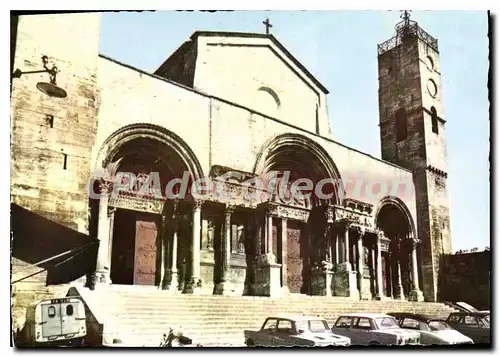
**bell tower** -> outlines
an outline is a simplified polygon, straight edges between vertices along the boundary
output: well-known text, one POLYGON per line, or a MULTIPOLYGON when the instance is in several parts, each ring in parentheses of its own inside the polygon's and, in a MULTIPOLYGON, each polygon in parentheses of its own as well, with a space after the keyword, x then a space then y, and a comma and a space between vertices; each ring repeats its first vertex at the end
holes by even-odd
POLYGON ((417 212, 417 235, 421 242, 419 251, 420 283, 426 301, 436 301, 438 297, 438 284, 440 263, 442 255, 451 253, 450 219, 447 186, 447 158, 445 132, 445 122, 442 102, 441 81, 438 41, 422 29, 417 22, 410 20, 409 11, 404 11, 401 17, 402 21, 395 26, 395 36, 378 45, 379 105, 379 119, 382 159, 396 164, 413 171, 417 212))

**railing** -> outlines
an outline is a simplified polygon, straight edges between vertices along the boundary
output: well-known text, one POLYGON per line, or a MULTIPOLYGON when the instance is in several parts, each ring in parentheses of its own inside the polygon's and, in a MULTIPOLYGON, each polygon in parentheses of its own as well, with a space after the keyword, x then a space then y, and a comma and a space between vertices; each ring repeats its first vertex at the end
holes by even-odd
POLYGON ((406 23, 404 21, 396 24, 396 35, 390 39, 378 45, 378 56, 400 45, 405 38, 412 37, 416 37, 420 39, 436 51, 438 51, 438 41, 419 26, 417 22, 413 21, 406 23))

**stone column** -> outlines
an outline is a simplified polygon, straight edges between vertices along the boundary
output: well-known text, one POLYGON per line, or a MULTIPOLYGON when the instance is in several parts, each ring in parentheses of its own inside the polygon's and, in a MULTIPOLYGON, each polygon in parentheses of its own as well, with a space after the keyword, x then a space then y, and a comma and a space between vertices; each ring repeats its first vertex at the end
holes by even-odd
POLYGON ((165 290, 167 286, 167 278, 169 273, 169 269, 167 268, 168 264, 168 251, 169 247, 167 234, 166 229, 166 219, 165 215, 162 215, 161 218, 161 256, 160 279, 160 289, 165 290))
POLYGON ((382 266, 381 245, 381 239, 380 234, 377 238, 376 251, 376 270, 377 290, 376 299, 381 300, 383 300, 385 296, 384 297, 383 285, 382 266))
POLYGON ((229 277, 230 270, 231 248, 231 215, 234 209, 230 206, 227 206, 224 213, 224 230, 222 238, 220 247, 221 251, 221 279, 220 283, 216 286, 214 290, 215 294, 228 294, 231 290, 230 285, 230 275, 229 277))
POLYGON ((255 273, 255 278, 254 291, 255 295, 268 296, 273 297, 280 296, 284 293, 280 282, 281 280, 281 264, 277 264, 276 257, 273 253, 272 246, 272 217, 270 213, 266 211, 264 231, 265 247, 264 253, 256 257, 255 266, 256 266, 255 273))
POLYGON ((192 211, 192 248, 191 271, 191 275, 189 283, 185 290, 186 293, 199 293, 201 290, 201 284, 200 259, 201 231, 201 207, 203 202, 200 200, 195 200, 192 211))
POLYGON ((358 235, 357 244, 357 256, 358 284, 358 289, 360 293, 360 299, 363 299, 364 283, 364 279, 363 274, 364 268, 363 266, 364 262, 364 258, 363 237, 363 233, 359 231, 358 235))
POLYGON ((349 227, 350 226, 346 225, 345 232, 344 240, 345 244, 345 263, 348 263, 349 271, 351 266, 350 263, 350 257, 349 252, 350 248, 349 235, 349 227))
POLYGON ((266 253, 269 254, 273 254, 273 219, 271 215, 267 213, 266 218, 266 225, 267 233, 266 238, 267 236, 266 249, 266 253))
POLYGON ((111 272, 112 254, 113 237, 114 225, 114 221, 115 213, 116 209, 108 207, 109 230, 109 236, 108 253, 108 257, 109 269, 111 272))
POLYGON ((401 270, 400 261, 398 257, 397 262, 397 283, 396 298, 402 300, 404 299, 404 293, 402 285, 402 281, 401 270))
POLYGON ((412 273, 413 289, 410 294, 410 300, 413 301, 424 301, 423 293, 419 288, 418 266, 417 255, 417 248, 418 240, 414 238, 413 240, 411 236, 408 238, 412 239, 413 246, 412 249, 412 273))
POLYGON ((285 218, 281 218, 281 234, 282 260, 281 258, 282 266, 282 283, 283 293, 288 295, 289 291, 287 284, 287 219, 285 218))
POLYGON ((107 285, 111 284, 109 264, 108 258, 109 256, 108 252, 109 246, 110 232, 108 212, 109 195, 112 187, 111 182, 103 181, 100 184, 101 188, 100 193, 98 219, 98 231, 97 233, 99 241, 95 277, 95 281, 96 285, 107 285))
POLYGON ((178 268, 177 270, 178 258, 177 260, 178 252, 178 232, 177 228, 178 225, 176 221, 174 223, 174 229, 172 237, 171 252, 171 257, 170 272, 171 278, 169 290, 174 291, 178 291, 179 285, 178 268))
POLYGON ((339 264, 340 261, 339 256, 339 240, 340 236, 338 232, 336 232, 334 236, 335 236, 335 260, 334 262, 336 265, 339 264))

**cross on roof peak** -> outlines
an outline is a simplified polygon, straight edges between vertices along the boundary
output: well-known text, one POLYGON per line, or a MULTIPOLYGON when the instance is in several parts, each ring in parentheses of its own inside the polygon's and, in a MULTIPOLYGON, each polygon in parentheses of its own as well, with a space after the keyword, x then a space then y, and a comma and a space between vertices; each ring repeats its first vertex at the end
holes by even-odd
POLYGON ((269 30, 272 26, 273 28, 273 26, 270 22, 268 18, 266 18, 266 20, 262 22, 265 25, 266 29, 266 34, 269 34, 269 30))

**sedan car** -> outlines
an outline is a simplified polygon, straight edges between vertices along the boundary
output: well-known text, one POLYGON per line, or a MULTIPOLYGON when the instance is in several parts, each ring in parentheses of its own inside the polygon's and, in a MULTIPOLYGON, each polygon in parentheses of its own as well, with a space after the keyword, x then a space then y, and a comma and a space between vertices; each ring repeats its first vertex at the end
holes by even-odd
POLYGON ((332 333, 326 321, 318 317, 298 316, 278 316, 276 317, 268 317, 264 322, 260 330, 255 331, 249 330, 244 331, 245 342, 248 347, 253 347, 257 346, 266 347, 284 347, 303 346, 314 347, 337 346, 350 346, 350 339, 346 337, 332 333))
POLYGON ((398 323, 401 328, 415 330, 420 332, 420 343, 423 345, 443 345, 466 344, 471 344, 473 343, 472 339, 464 335, 458 331, 452 328, 443 320, 436 317, 419 314, 405 313, 389 313, 388 315, 395 317, 398 323))
POLYGON ((359 313, 341 315, 337 320, 332 328, 332 332, 349 337, 352 345, 399 345, 420 344, 420 333, 415 331, 402 329, 398 324, 395 318, 391 316, 383 314, 359 313))
POLYGON ((490 312, 453 312, 448 317, 446 321, 450 326, 465 335, 469 337, 476 343, 490 343, 490 312))

